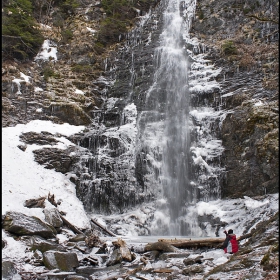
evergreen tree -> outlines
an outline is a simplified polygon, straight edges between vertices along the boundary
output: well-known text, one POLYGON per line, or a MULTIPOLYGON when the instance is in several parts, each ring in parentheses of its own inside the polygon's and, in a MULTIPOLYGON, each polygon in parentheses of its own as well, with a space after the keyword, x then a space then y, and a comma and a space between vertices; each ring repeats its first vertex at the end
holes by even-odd
POLYGON ((44 39, 39 29, 38 29, 36 21, 33 16, 33 8, 31 0, 3 0, 2 3, 2 54, 3 59, 10 59, 15 58, 19 60, 25 60, 32 59, 38 52, 42 44, 44 39))

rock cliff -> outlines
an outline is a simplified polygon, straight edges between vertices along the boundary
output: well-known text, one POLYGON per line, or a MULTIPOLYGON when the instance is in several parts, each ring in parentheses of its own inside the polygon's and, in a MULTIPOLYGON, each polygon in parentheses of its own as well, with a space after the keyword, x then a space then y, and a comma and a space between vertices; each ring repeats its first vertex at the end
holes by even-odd
POLYGON ((222 125, 221 136, 225 150, 222 158, 223 164, 226 168, 226 175, 223 179, 222 186, 222 197, 241 197, 245 195, 251 196, 277 192, 279 177, 278 169, 279 165, 279 150, 278 135, 279 131, 278 88, 279 62, 278 48, 279 32, 278 28, 279 16, 277 10, 279 5, 277 1, 234 1, 221 2, 201 1, 197 2, 197 17, 192 26, 193 36, 196 36, 207 51, 209 59, 223 69, 219 80, 222 90, 222 108, 233 109, 232 113, 228 114, 222 125))
MULTIPOLYGON (((221 165, 225 167, 226 172, 221 181, 221 193, 223 198, 227 197, 236 198, 245 195, 252 196, 277 192, 279 179, 278 140, 279 123, 278 106, 278 38, 278 1, 242 1, 232 0, 217 2, 205 0, 197 3, 196 16, 192 23, 191 36, 197 38, 199 42, 197 49, 192 51, 204 53, 211 63, 222 69, 217 79, 221 87, 218 106, 229 111, 220 128, 217 132, 225 149, 221 158, 221 165)), ((11 126, 35 119, 50 120, 59 123, 67 122, 76 125, 104 125, 108 127, 120 125, 122 111, 130 89, 127 85, 132 85, 137 93, 133 98, 139 112, 143 105, 143 95, 152 76, 153 68, 151 57, 154 46, 146 49, 144 42, 149 40, 149 30, 143 31, 144 37, 139 39, 138 34, 132 32, 127 38, 123 35, 118 43, 112 43, 100 50, 94 35, 100 28, 100 19, 105 15, 98 1, 90 5, 83 3, 64 23, 62 28, 54 25, 55 17, 48 19, 48 25, 41 25, 42 33, 49 42, 48 51, 53 47, 57 48, 57 60, 50 56, 49 61, 38 58, 33 62, 20 62, 16 60, 4 60, 2 64, 2 127, 11 126), (135 70, 134 81, 130 81, 131 57, 126 57, 123 51, 125 44, 132 37, 136 43, 139 60, 135 62, 135 70), (106 109, 105 101, 109 98, 120 98, 116 105, 118 109, 106 109), (66 40, 63 36, 63 27, 73 31, 73 36, 66 40), (144 64, 147 75, 141 77, 139 71, 144 64), (26 74, 32 79, 25 79, 26 74), (120 69, 116 73, 115 68, 120 69)), ((45 151, 45 155, 36 153, 37 162, 45 163, 49 157, 67 157, 54 152, 45 151)), ((143 185, 143 173, 146 167, 136 163, 136 177, 140 186, 143 185)), ((148 11, 148 6, 142 5, 137 13, 144 14, 148 11)), ((68 171, 73 169, 75 161, 67 163, 68 171)), ((88 146, 86 137, 80 140, 83 146, 88 146)), ((99 138, 93 137, 92 141, 103 141, 99 138)), ((154 29, 152 20, 148 28, 154 29)), ((118 146, 117 141, 110 146, 118 146)), ((152 9, 157 9, 155 2, 152 9)), ((151 42, 157 42, 156 38, 151 42)), ((156 31, 153 36, 157 36, 156 31)))

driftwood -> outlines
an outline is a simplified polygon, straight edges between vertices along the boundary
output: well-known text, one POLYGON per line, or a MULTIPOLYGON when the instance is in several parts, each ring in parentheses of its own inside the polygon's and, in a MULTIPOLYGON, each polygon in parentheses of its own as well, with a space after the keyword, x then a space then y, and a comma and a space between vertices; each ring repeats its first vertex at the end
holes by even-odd
POLYGON ((83 234, 83 232, 78 229, 67 220, 60 214, 60 218, 62 219, 63 223, 67 225, 73 232, 79 234, 83 234))
MULTIPOLYGON (((220 248, 224 242, 225 238, 206 238, 204 239, 159 239, 158 241, 160 242, 167 243, 177 248, 202 248, 200 247, 220 248)), ((237 238, 238 241, 248 238, 252 236, 252 232, 244 235, 237 238)))
POLYGON ((192 239, 159 239, 159 242, 162 242, 170 244, 177 248, 189 248, 198 247, 196 248, 203 247, 217 247, 221 246, 225 239, 226 238, 208 238, 206 239, 198 239, 200 240, 192 239))
POLYGON ((30 208, 45 208, 45 202, 44 204, 46 197, 40 197, 36 199, 32 199, 26 200, 24 206, 30 208))
POLYGON ((174 269, 166 268, 157 268, 156 270, 155 268, 153 272, 156 273, 170 273, 174 272, 174 269))
POLYGON ((51 195, 49 192, 48 197, 48 201, 53 205, 54 205, 56 208, 58 204, 55 202, 54 194, 51 195))
POLYGON ((116 236, 115 234, 104 227, 95 220, 93 219, 91 219, 92 222, 103 230, 108 234, 113 237, 117 237, 116 236))

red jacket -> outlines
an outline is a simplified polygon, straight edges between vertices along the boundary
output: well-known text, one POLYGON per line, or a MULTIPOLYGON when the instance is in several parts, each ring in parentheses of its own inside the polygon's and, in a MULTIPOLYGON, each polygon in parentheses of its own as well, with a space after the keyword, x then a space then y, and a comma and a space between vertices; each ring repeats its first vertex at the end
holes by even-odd
POLYGON ((223 244, 222 248, 224 249, 225 253, 234 253, 238 252, 239 246, 238 247, 238 242, 236 238, 236 235, 234 234, 227 234, 227 236, 223 244))

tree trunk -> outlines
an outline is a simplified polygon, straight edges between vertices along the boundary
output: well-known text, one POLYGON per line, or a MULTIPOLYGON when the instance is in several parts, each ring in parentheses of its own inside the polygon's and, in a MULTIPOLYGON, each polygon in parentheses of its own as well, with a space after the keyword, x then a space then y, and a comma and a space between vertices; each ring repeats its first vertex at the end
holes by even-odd
MULTIPOLYGON (((199 248, 204 247, 217 248, 221 247, 225 239, 226 238, 211 238, 193 239, 189 238, 191 239, 160 239, 157 241, 170 244, 177 248, 199 248)), ((248 238, 252 236, 252 232, 244 235, 237 238, 238 241, 248 238)))

